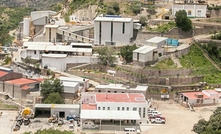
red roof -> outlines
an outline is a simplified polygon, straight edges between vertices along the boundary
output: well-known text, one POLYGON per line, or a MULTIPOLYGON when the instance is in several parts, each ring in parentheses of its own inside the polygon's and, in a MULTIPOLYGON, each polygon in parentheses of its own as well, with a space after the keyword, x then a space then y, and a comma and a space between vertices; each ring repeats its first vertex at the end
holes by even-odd
POLYGON ((27 90, 31 88, 27 85, 20 87, 24 90, 27 90))
POLYGON ((87 110, 96 110, 96 104, 82 104, 82 109, 87 110))
POLYGON ((22 85, 36 83, 40 83, 38 81, 30 79, 24 78, 20 78, 18 79, 10 80, 6 81, 6 83, 20 85, 22 85))
POLYGON ((198 94, 202 94, 203 95, 203 99, 207 98, 211 98, 205 94, 201 92, 188 92, 186 93, 182 93, 183 95, 190 99, 198 99, 196 95, 198 94))
POLYGON ((4 75, 8 74, 8 72, 2 71, 0 71, 0 77, 4 76, 4 75))
POLYGON ((141 93, 97 93, 96 96, 96 101, 99 102, 143 102, 147 103, 146 102, 144 95, 141 93))
POLYGON ((36 80, 40 82, 44 81, 44 78, 37 78, 36 80))

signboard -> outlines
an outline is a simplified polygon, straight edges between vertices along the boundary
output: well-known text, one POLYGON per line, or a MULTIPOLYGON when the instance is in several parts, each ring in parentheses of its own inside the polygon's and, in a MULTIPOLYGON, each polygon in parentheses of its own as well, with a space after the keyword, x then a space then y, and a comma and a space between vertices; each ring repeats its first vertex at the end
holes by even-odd
POLYGON ((166 95, 161 95, 161 100, 162 98, 165 99, 169 99, 169 95, 168 95, 164 94, 166 95))

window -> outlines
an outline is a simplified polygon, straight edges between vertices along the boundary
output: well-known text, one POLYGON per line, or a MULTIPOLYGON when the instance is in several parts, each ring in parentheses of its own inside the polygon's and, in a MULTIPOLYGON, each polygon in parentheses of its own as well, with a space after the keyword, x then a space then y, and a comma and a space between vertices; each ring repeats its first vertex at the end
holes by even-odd
POLYGON ((87 98, 87 101, 89 101, 89 98, 87 98))
POLYGON ((117 110, 120 110, 120 107, 117 107, 117 110))
POLYGON ((106 108, 109 110, 110 110, 110 107, 106 108))
POLYGON ((36 50, 35 49, 34 54, 36 54, 36 50))
POLYGON ((191 15, 191 10, 188 10, 188 15, 191 15))
POLYGON ((49 28, 49 42, 51 42, 51 28, 49 28))
POLYGON ((123 22, 122 32, 124 35, 125 31, 125 22, 123 22))
POLYGON ((133 111, 137 111, 137 108, 135 107, 133 107, 133 111))
POLYGON ((113 42, 113 22, 111 22, 111 42, 113 42))
POLYGON ((102 27, 101 22, 99 22, 99 44, 101 44, 101 40, 102 34, 101 32, 102 30, 101 31, 102 27))
POLYGON ((98 110, 100 110, 100 107, 98 107, 98 110))
POLYGON ((122 111, 124 111, 124 107, 122 107, 122 111))
POLYGON ((103 110, 105 110, 105 107, 103 107, 103 110))
POLYGON ((127 111, 129 111, 129 107, 127 107, 127 111))
POLYGON ((143 118, 145 118, 146 112, 146 108, 143 108, 143 118))
POLYGON ((141 117, 141 108, 139 108, 139 114, 141 117))

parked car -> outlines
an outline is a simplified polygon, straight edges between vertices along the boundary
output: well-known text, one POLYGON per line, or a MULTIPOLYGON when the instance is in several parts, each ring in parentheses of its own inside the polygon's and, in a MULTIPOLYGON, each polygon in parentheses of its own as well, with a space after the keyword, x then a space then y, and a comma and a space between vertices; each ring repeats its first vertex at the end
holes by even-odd
POLYGON ((160 118, 166 120, 165 117, 164 117, 160 115, 149 115, 149 120, 157 118, 160 118))
POLYGON ((82 125, 84 127, 82 128, 89 129, 98 129, 99 127, 99 126, 94 124, 94 122, 90 120, 85 120, 87 121, 84 121, 82 125))
POLYGON ((157 118, 149 120, 152 122, 150 123, 154 123, 165 124, 166 120, 160 118, 157 118))
POLYGON ((158 111, 148 111, 148 115, 154 115, 152 116, 159 115, 163 115, 158 111))

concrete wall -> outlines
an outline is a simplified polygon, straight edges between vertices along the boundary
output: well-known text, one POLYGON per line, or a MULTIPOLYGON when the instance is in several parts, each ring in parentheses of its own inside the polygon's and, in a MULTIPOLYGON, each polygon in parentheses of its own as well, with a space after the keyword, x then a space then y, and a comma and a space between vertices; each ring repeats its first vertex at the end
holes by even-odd
POLYGON ((48 28, 47 26, 46 30, 45 41, 50 42, 56 42, 57 36, 57 28, 48 28), (49 39, 49 37, 50 33, 49 35, 50 31, 49 29, 51 29, 51 35, 49 39))
POLYGON ((0 77, 0 81, 5 81, 15 79, 21 78, 24 76, 20 73, 12 72, 8 73, 7 75, 0 77))
POLYGON ((42 64, 41 62, 42 68, 46 65, 52 70, 63 71, 66 69, 66 57, 60 58, 56 57, 58 58, 52 57, 42 57, 42 64))
POLYGON ((59 117, 59 112, 65 112, 65 119, 66 117, 67 116, 75 116, 73 115, 79 116, 80 114, 80 107, 78 108, 51 108, 51 115, 58 115, 59 117))

